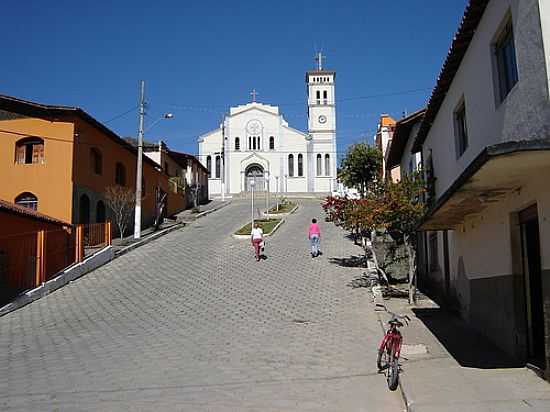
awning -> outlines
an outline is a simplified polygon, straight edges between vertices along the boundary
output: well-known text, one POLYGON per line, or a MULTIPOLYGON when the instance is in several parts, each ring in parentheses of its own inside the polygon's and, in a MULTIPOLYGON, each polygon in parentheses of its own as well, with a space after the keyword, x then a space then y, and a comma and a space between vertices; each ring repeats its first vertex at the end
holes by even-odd
POLYGON ((511 192, 519 190, 535 176, 550 171, 550 139, 517 141, 503 143, 487 147, 481 153, 465 170, 444 194, 438 198, 437 202, 428 212, 419 227, 421 231, 449 230, 464 222, 464 218, 469 215, 479 213, 492 203, 498 202, 511 192))

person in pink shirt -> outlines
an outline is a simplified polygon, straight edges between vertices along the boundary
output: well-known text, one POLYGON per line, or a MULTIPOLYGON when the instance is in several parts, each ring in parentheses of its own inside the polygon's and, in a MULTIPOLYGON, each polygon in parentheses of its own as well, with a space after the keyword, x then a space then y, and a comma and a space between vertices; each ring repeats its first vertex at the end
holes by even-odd
POLYGON ((311 248, 311 254, 312 258, 319 256, 321 252, 320 252, 319 248, 320 244, 320 228, 318 224, 316 219, 312 219, 312 223, 309 225, 308 238, 310 242, 311 248))

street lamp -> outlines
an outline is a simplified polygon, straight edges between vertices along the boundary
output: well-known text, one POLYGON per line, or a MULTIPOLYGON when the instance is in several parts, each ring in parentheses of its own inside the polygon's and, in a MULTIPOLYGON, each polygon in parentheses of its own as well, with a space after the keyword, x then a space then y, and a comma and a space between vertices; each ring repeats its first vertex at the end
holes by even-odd
POLYGON ((251 224, 251 228, 255 227, 254 226, 254 194, 255 180, 253 179, 251 179, 250 184, 252 197, 251 195, 251 213, 252 211, 251 217, 252 215, 251 224))
MULTIPOLYGON (((139 239, 141 236, 141 209, 142 187, 143 163, 143 142, 144 128, 145 106, 144 95, 145 97, 145 82, 141 80, 140 89, 139 119, 138 136, 138 151, 136 173, 136 187, 135 210, 134 239, 139 239)), ((147 129, 148 130, 161 120, 166 119, 171 119, 175 116, 171 113, 167 113, 153 122, 147 129)))
POLYGON ((279 209, 279 176, 275 176, 276 184, 276 210, 278 213, 279 209))

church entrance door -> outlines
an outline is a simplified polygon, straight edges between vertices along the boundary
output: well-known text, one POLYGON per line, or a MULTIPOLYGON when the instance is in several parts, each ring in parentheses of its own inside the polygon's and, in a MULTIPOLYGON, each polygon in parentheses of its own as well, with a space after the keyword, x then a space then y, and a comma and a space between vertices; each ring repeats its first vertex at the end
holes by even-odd
POLYGON ((254 191, 265 191, 265 182, 264 171, 263 167, 257 164, 252 164, 247 167, 245 171, 245 191, 252 191, 252 187, 251 182, 254 181, 255 183, 254 187, 254 191))

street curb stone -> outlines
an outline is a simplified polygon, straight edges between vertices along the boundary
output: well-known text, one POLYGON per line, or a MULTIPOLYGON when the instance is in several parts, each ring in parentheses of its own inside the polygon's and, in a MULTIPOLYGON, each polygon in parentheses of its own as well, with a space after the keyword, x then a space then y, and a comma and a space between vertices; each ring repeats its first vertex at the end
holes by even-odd
POLYGON ((114 257, 114 251, 112 246, 108 246, 89 256, 84 261, 72 265, 59 272, 55 277, 39 286, 16 297, 14 300, 0 308, 0 317, 23 307, 65 286, 71 282, 89 273, 111 261, 114 257))
MULTIPOLYGON (((285 219, 281 218, 281 220, 273 229, 269 234, 265 234, 264 236, 267 237, 272 236, 285 221, 285 219)), ((242 235, 232 234, 232 237, 236 239, 243 240, 250 239, 250 235, 242 235)))
POLYGON ((134 243, 115 252, 115 258, 123 255, 135 249, 163 236, 164 235, 182 228, 186 225, 182 223, 177 223, 172 226, 168 228, 161 231, 155 233, 149 236, 138 242, 134 243))

